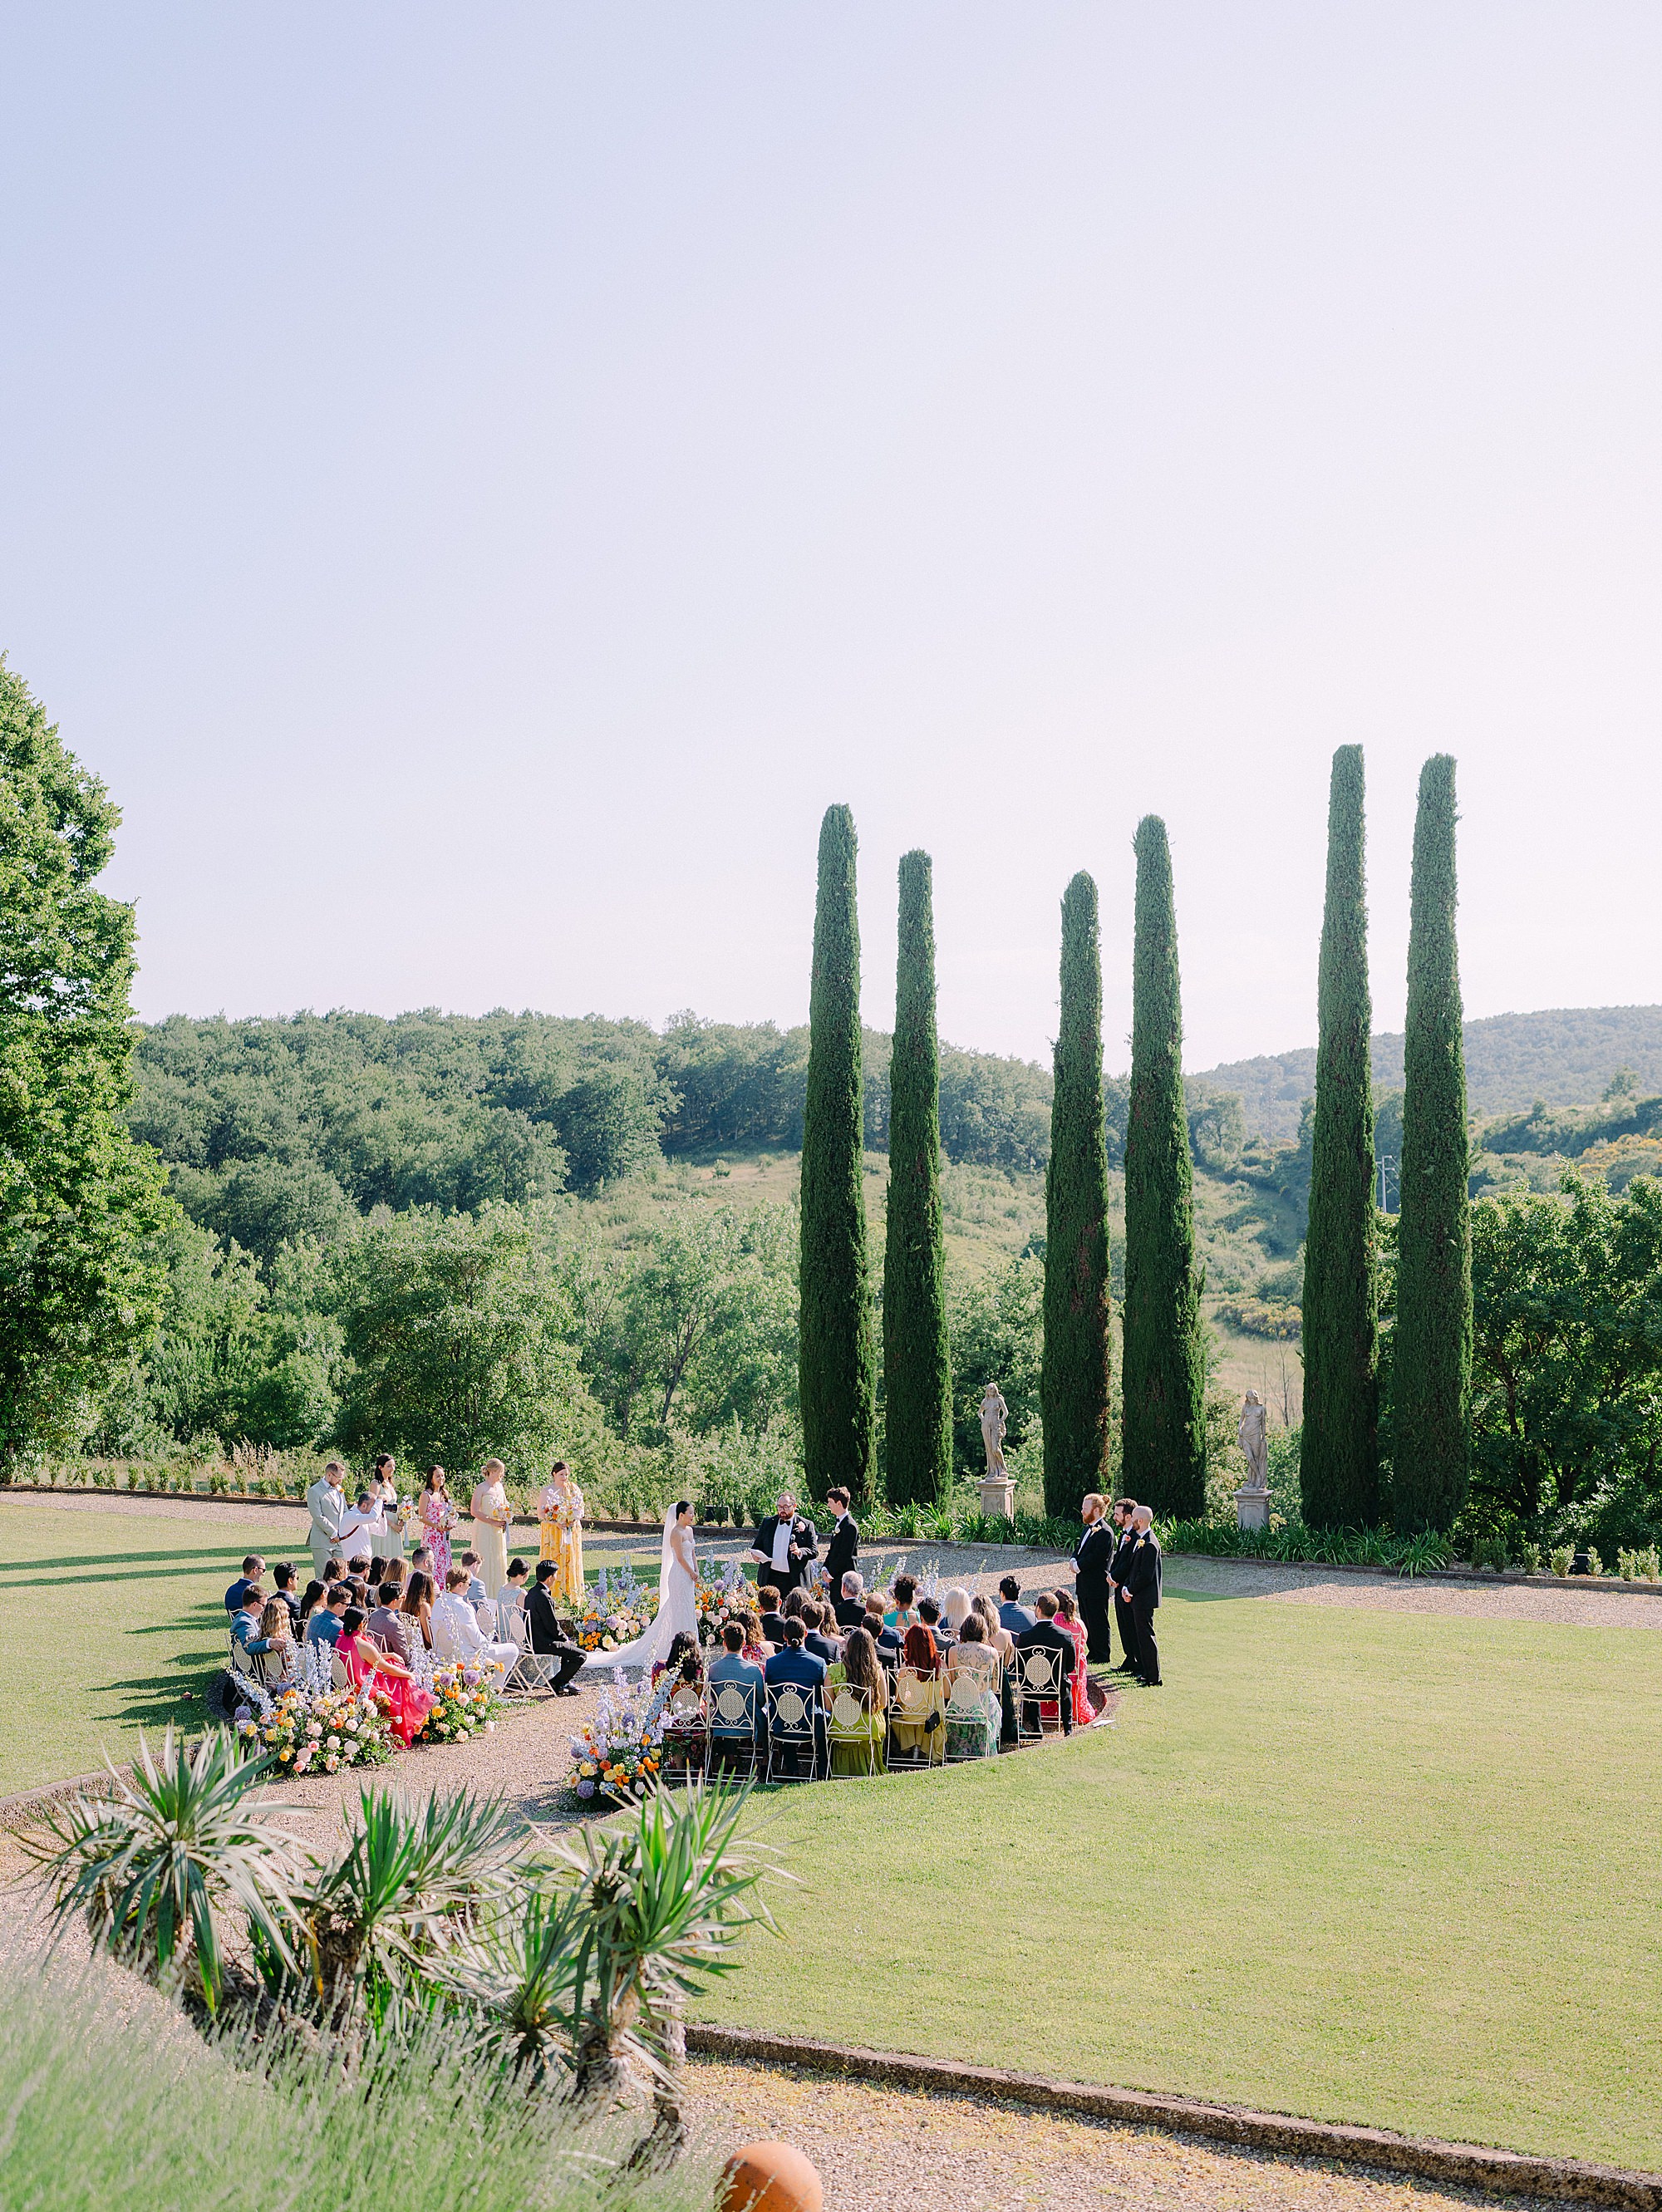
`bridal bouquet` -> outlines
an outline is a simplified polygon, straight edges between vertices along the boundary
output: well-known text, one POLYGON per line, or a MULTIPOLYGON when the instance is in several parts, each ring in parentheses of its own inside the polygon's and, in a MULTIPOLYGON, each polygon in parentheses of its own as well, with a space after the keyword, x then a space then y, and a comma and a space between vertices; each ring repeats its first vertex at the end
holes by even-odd
POLYGON ((573 1769, 567 1781, 581 1801, 608 1796, 622 1803, 639 1802, 656 1789, 660 1768, 664 1698, 656 1693, 637 1698, 628 1693, 619 1668, 613 1690, 603 1693, 594 1716, 570 1740, 573 1769))
POLYGON ((727 1623, 755 1605, 755 1592, 737 1559, 730 1559, 718 1578, 700 1569, 694 1595, 700 1644, 709 1647, 719 1643, 727 1623))
POLYGON ((469 1741, 475 1735, 494 1732, 500 1705, 485 1676, 473 1669, 457 1664, 436 1668, 429 1687, 435 1701, 415 1741, 418 1742, 448 1742, 469 1741))
POLYGON ((279 1771, 295 1774, 379 1764, 391 1755, 393 1742, 385 1705, 368 1693, 350 1690, 311 1692, 295 1685, 271 1697, 258 1684, 248 1682, 247 1702, 238 1707, 236 1732, 240 1744, 252 1754, 275 1751, 279 1771))
POLYGON ((586 1599, 585 1607, 576 1622, 577 1641, 586 1651, 616 1650, 642 1637, 656 1612, 655 1595, 639 1583, 627 1565, 609 1579, 604 1569, 586 1599))

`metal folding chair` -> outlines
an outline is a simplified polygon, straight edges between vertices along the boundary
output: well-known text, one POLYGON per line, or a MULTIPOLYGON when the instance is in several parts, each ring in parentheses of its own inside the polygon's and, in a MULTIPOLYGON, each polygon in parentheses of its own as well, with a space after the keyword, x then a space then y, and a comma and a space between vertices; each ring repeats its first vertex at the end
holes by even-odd
POLYGON ((748 1774, 755 1774, 758 1754, 758 1684, 753 1680, 728 1680, 711 1684, 707 1705, 707 1745, 709 1766, 728 1769, 741 1763, 748 1774))
POLYGON ((765 1776, 768 1782, 784 1778, 775 1775, 782 1754, 788 1751, 792 1754, 792 1771, 788 1778, 797 1780, 819 1778, 819 1735, 817 1698, 813 1691, 790 1682, 769 1685, 766 1692, 769 1729, 765 1776), (803 1770, 804 1757, 807 1761, 806 1775, 803 1770))
POLYGON ((842 1683, 834 1689, 827 1727, 828 1745, 832 1750, 840 1746, 857 1751, 870 1775, 878 1772, 878 1747, 873 1729, 871 1692, 842 1683))
POLYGON ((1061 1699, 1065 1693, 1060 1652, 1043 1647, 1025 1649, 1018 1647, 1015 1663, 1015 1705, 1018 1743, 1042 1741, 1046 1734, 1062 1731, 1061 1699), (1048 1703, 1056 1707, 1054 1722, 1047 1725, 1044 1709, 1048 1703))

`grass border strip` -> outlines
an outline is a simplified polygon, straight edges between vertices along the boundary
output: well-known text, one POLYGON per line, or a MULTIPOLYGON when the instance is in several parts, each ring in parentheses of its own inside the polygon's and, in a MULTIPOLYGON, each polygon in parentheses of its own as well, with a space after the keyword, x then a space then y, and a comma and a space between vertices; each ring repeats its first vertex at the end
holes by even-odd
POLYGON ((1495 2192, 1597 2203, 1630 2212, 1662 2212, 1662 2176, 1577 2160, 1422 2138, 1147 2092, 1050 2080, 1044 2076, 757 2031, 688 2022, 685 2044, 690 2053, 843 2075, 900 2087, 987 2098, 1179 2133, 1292 2156, 1346 2162, 1495 2192))
POLYGON ((114 1786, 107 1771, 100 1771, 40 1785, 0 1797, 0 1833, 13 1832, 27 1824, 32 1817, 56 1803, 67 1802, 82 1796, 90 1798, 111 1796, 114 1786))

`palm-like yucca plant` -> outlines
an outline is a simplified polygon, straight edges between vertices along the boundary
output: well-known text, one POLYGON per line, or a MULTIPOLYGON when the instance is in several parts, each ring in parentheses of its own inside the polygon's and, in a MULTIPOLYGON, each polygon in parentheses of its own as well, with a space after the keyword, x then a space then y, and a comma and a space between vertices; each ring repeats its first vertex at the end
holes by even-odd
POLYGON ((776 1867, 771 1852, 737 1836, 747 1792, 706 1784, 679 1793, 659 1792, 626 1829, 584 1829, 581 1850, 561 1841, 551 1853, 555 1869, 575 1882, 582 1912, 573 1978, 575 2025, 574 2094, 580 2103, 614 2102, 623 2094, 633 2063, 643 2061, 653 2079, 655 2123, 637 2158, 673 2157, 685 2138, 674 2068, 685 2048, 681 2015, 685 2000, 737 1965, 731 1948, 744 1929, 756 1924, 777 1932, 758 1883, 776 1867))
POLYGON ((392 1989, 420 1977, 425 1963, 453 1940, 466 1917, 505 1892, 522 1855, 523 1830, 518 1814, 499 1797, 484 1798, 464 1788, 413 1807, 393 1793, 361 1790, 359 1821, 336 1856, 314 1864, 295 1897, 295 1910, 319 1996, 337 2025, 346 2018, 370 1981, 392 1989))
POLYGON ((429 1971, 438 1985, 472 2003, 489 2024, 495 2046, 530 2087, 542 2086, 556 2071, 563 2076, 576 2024, 578 1966, 588 1903, 581 1889, 568 1886, 553 1892, 533 1887, 521 1901, 504 1900, 462 1934, 453 1949, 435 1960, 429 1971))
POLYGON ((49 1882, 52 1915, 59 1930, 82 1914, 96 1943, 164 1984, 178 1982, 193 1965, 209 2011, 216 2010, 225 1978, 218 1918, 228 1908, 240 1912, 265 1949, 291 1963, 288 1928, 300 1865, 296 1841, 280 1814, 247 1802, 271 1764, 268 1759, 244 1759, 228 1730, 216 1729, 187 1749, 168 1727, 158 1760, 143 1736, 130 1776, 111 1766, 115 1794, 107 1800, 75 1799, 21 1841, 49 1882))

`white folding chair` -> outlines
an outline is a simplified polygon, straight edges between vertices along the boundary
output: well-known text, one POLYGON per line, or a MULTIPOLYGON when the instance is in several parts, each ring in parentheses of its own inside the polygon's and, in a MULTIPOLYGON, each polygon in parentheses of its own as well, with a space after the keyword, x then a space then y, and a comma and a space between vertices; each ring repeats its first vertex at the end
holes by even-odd
POLYGON ((726 1680, 711 1685, 707 1714, 708 1723, 707 1739, 710 1763, 714 1764, 719 1753, 723 1765, 742 1759, 748 1771, 753 1776, 757 1762, 758 1685, 754 1680, 726 1680))
POLYGON ((891 1767, 924 1767, 941 1763, 944 1756, 944 1694, 940 1679, 903 1665, 896 1670, 893 1697, 889 1710, 890 1740, 888 1761, 891 1767), (918 1731, 915 1744, 904 1745, 893 1732, 900 1725, 918 1731), (932 1716, 936 1725, 929 1726, 932 1716))
POLYGON ((337 1652, 332 1654, 331 1674, 334 1688, 338 1691, 344 1691, 350 1686, 350 1678, 344 1662, 337 1652))
POLYGON ((1065 1694, 1060 1652, 1043 1647, 1017 1648, 1014 1676, 1014 1696, 1018 1743, 1042 1741, 1046 1733, 1062 1731, 1061 1698, 1065 1694), (1055 1704, 1056 1719, 1047 1726, 1044 1712, 1045 1704, 1055 1704))
POLYGON ((997 1753, 998 1722, 990 1723, 990 1743, 983 1749, 953 1749, 953 1723, 976 1727, 984 1732, 989 1727, 986 1700, 989 1689, 995 1706, 999 1697, 996 1659, 991 1669, 982 1671, 965 1668, 949 1680, 945 1711, 947 1732, 946 1756, 947 1762, 962 1761, 997 1753))
POLYGON ((768 1717, 767 1781, 776 1779, 775 1770, 782 1753, 788 1750, 793 1755, 791 1780, 819 1778, 819 1734, 816 1698, 812 1691, 789 1682, 769 1686, 766 1692, 768 1717), (806 1757, 806 1777, 802 1765, 806 1757))
POLYGON ((689 1778, 695 1769, 705 1765, 708 1743, 708 1724, 702 1692, 695 1685, 683 1682, 672 1692, 665 1711, 661 1771, 664 1779, 689 1778))
POLYGON ((459 1638, 447 1608, 435 1604, 432 1609, 431 1622, 434 1656, 439 1664, 457 1664, 463 1657, 459 1638))
POLYGON ((870 1691, 844 1683, 835 1686, 827 1725, 828 1746, 834 1750, 838 1745, 857 1751, 869 1775, 878 1772, 878 1749, 872 1723, 872 1698, 870 1691))

